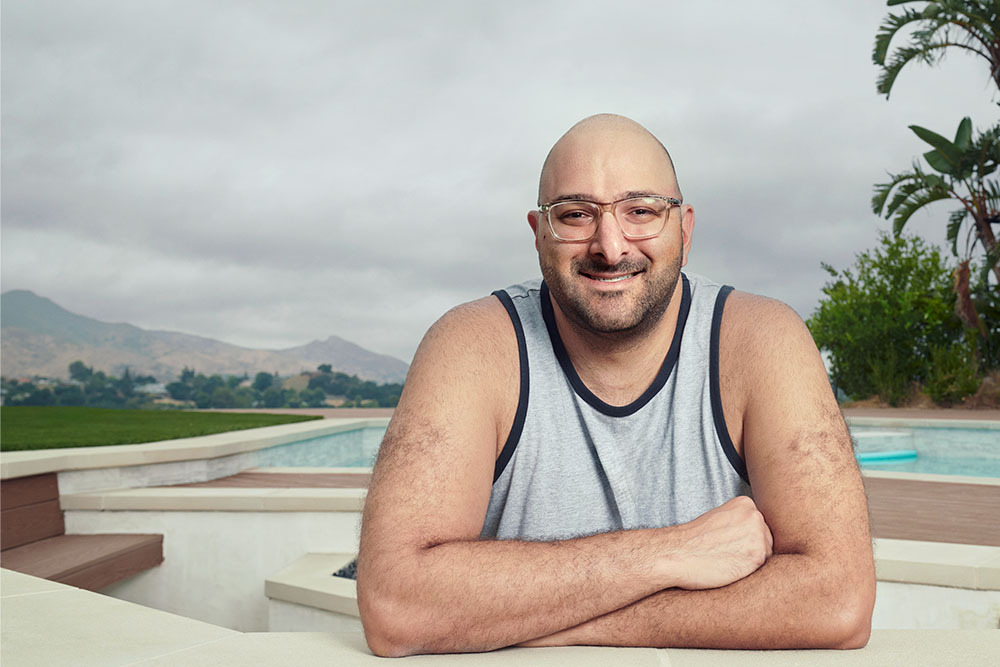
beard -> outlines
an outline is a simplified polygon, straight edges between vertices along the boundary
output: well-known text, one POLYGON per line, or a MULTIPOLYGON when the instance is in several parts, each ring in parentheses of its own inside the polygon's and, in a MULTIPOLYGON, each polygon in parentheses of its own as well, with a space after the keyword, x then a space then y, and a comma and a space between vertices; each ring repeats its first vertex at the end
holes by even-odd
POLYGON ((612 266, 591 258, 574 260, 570 264, 568 276, 541 258, 541 272, 555 302, 570 322, 583 331, 602 337, 628 339, 642 335, 653 329, 660 322, 670 303, 680 276, 681 259, 679 254, 661 271, 651 272, 649 260, 627 258, 612 266), (578 278, 581 273, 631 273, 641 272, 635 279, 641 284, 616 292, 586 293, 578 278))

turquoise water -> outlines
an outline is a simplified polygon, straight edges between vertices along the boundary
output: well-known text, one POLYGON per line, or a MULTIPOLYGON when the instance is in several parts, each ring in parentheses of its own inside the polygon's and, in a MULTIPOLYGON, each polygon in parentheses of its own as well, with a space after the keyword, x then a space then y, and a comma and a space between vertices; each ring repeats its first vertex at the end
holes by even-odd
POLYGON ((902 460, 870 461, 860 460, 862 469, 901 472, 976 476, 1000 478, 1000 429, 990 428, 950 428, 918 426, 895 428, 867 426, 850 426, 857 454, 916 450, 916 457, 902 460))
POLYGON ((385 427, 366 427, 286 444, 265 449, 258 451, 258 466, 265 467, 371 467, 374 463, 375 458, 385 432, 385 427))
MULTIPOLYGON (((919 427, 891 428, 853 425, 850 429, 857 453, 899 452, 905 450, 916 450, 917 456, 911 459, 879 461, 860 461, 862 469, 921 473, 1000 477, 1000 429, 919 427)), ((258 452, 258 465, 264 467, 372 467, 385 431, 385 427, 366 427, 265 449, 258 452)))

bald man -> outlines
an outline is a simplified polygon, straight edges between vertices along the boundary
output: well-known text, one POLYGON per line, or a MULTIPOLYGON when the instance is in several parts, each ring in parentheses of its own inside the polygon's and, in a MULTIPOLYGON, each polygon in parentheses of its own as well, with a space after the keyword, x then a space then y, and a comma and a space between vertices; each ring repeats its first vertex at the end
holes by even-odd
POLYGON ((694 209, 684 203, 669 155, 655 137, 630 119, 603 114, 580 121, 555 144, 542 168, 537 209, 528 213, 543 277, 454 308, 433 325, 419 347, 376 463, 364 515, 358 566, 358 600, 368 645, 378 655, 491 650, 506 646, 594 645, 747 648, 861 647, 868 641, 876 585, 864 492, 849 438, 813 341, 802 322, 788 306, 684 273, 694 229, 694 209))

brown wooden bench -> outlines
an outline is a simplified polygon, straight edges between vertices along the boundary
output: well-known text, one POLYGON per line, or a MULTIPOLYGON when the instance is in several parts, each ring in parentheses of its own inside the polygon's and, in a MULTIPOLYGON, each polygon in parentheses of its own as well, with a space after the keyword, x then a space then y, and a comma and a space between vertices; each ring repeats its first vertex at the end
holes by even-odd
POLYGON ((4 480, 0 485, 0 567, 94 591, 153 567, 162 562, 162 535, 138 534, 65 535, 63 513, 60 506, 56 473, 4 480))

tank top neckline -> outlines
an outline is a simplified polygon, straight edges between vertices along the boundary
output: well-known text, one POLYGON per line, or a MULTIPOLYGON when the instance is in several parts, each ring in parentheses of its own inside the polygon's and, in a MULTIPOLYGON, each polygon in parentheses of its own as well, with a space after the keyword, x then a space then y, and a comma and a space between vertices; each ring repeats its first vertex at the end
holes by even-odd
POLYGON ((551 341, 553 351, 565 375, 577 395, 598 412, 611 417, 627 417, 637 412, 652 400, 665 385, 677 363, 684 330, 691 304, 691 291, 688 278, 681 272, 682 286, 682 297, 675 330, 671 343, 659 370, 649 387, 634 402, 621 406, 611 405, 598 397, 583 383, 571 361, 557 328, 547 285, 543 280, 540 289, 540 303, 543 319, 551 341))

